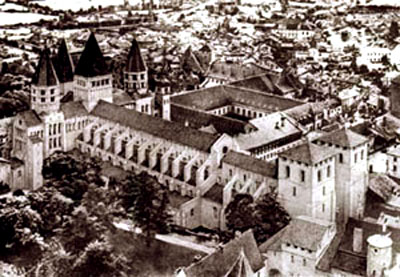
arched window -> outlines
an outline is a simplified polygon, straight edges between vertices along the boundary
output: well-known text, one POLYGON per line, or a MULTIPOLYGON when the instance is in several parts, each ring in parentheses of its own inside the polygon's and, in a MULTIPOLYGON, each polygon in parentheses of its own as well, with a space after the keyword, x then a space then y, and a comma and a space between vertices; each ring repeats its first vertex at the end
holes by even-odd
POLYGON ((344 163, 343 156, 343 155, 341 152, 339 155, 339 163, 344 163))

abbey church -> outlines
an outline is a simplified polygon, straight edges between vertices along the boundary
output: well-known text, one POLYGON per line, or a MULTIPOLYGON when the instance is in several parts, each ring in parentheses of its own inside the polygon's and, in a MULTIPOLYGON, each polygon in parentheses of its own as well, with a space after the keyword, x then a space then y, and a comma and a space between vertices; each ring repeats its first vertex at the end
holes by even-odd
POLYGON ((76 65, 72 61, 66 42, 62 40, 55 57, 47 47, 42 51, 31 86, 30 97, 30 110, 19 113, 12 120, 10 160, 1 164, 2 180, 15 189, 35 190, 43 185, 42 168, 44 159, 59 151, 66 152, 76 149, 90 157, 97 157, 127 171, 138 172, 145 171, 167 186, 173 198, 171 202, 175 224, 191 229, 202 227, 209 229, 226 229, 224 211, 235 193, 249 193, 256 199, 269 192, 276 192, 277 198, 293 219, 289 226, 260 248, 267 259, 263 270, 276 269, 285 276, 296 276, 296 267, 301 267, 312 276, 325 276, 321 265, 338 236, 338 227, 363 218, 368 184, 368 159, 369 139, 347 128, 340 128, 311 139, 305 136, 310 130, 319 130, 322 112, 311 104, 232 85, 224 85, 173 94, 154 93, 149 91, 147 67, 141 55, 138 43, 134 38, 127 58, 124 73, 124 93, 134 95, 128 106, 115 101, 113 80, 95 36, 92 32, 76 65), (304 116, 313 110, 311 119, 304 116), (311 237, 303 240, 300 235, 311 237), (307 235, 306 230, 315 230, 307 235), (246 121, 237 120, 246 117, 246 121))

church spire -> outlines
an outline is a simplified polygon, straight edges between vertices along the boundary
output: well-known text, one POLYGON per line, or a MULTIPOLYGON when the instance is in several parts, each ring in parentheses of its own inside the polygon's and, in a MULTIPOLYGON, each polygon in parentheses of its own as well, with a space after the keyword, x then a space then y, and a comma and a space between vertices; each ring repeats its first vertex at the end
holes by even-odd
POLYGON ((127 61, 125 69, 126 72, 142 72, 146 70, 145 64, 141 55, 140 49, 137 40, 134 38, 129 52, 127 61))
POLYGON ((95 33, 91 33, 79 60, 78 64, 75 71, 75 75, 78 75, 84 77, 90 77, 101 76, 109 74, 107 66, 103 55, 94 34, 95 33))
POLYGON ((45 87, 55 86, 59 84, 59 81, 57 77, 56 72, 50 57, 50 51, 46 46, 41 52, 38 65, 37 65, 35 73, 32 79, 32 85, 38 86, 45 87))
POLYGON ((60 83, 65 83, 73 81, 74 69, 74 67, 72 59, 69 53, 65 39, 62 39, 56 56, 53 61, 54 61, 54 64, 57 74, 60 83))

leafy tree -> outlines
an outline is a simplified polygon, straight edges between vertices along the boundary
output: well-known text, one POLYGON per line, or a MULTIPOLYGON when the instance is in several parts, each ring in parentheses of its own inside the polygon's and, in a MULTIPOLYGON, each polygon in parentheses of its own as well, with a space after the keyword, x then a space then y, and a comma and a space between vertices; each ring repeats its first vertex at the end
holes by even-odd
POLYGON ((290 220, 288 213, 285 210, 276 200, 276 195, 272 193, 268 193, 256 201, 255 202, 251 195, 247 194, 237 194, 234 198, 228 205, 225 211, 227 228, 232 232, 238 231, 243 232, 251 228, 253 229, 256 241, 260 244, 276 233, 288 224, 290 220))
POLYGON ((154 177, 150 176, 145 173, 142 173, 134 177, 133 175, 131 178, 132 185, 137 187, 137 189, 133 191, 132 215, 134 221, 142 230, 147 239, 147 244, 149 245, 153 236, 158 233, 163 233, 168 231, 171 217, 167 209, 169 201, 167 191, 154 177))
POLYGON ((350 33, 346 31, 342 31, 344 32, 341 32, 341 38, 343 42, 345 42, 349 40, 350 38, 350 33))
POLYGON ((234 231, 232 232, 238 231, 243 232, 249 229, 254 227, 255 225, 254 219, 252 215, 254 214, 254 200, 252 196, 248 194, 237 194, 234 198, 228 205, 225 211, 226 219, 226 224, 228 229, 234 231))
POLYGON ((389 34, 391 38, 397 38, 399 35, 399 27, 397 21, 392 21, 389 29, 389 34))
POLYGON ((104 240, 100 241, 96 240, 88 245, 80 256, 79 256, 74 265, 74 270, 75 274, 77 273, 79 274, 75 276, 86 276, 90 277, 111 276, 127 276, 122 272, 126 271, 127 265, 127 261, 126 257, 122 256, 117 256, 114 252, 108 241, 104 240))
POLYGON ((290 219, 289 215, 283 207, 276 200, 276 195, 269 193, 261 197, 255 204, 255 211, 254 216, 255 222, 254 233, 256 238, 258 242, 262 242, 266 240, 275 234, 289 223, 290 219))

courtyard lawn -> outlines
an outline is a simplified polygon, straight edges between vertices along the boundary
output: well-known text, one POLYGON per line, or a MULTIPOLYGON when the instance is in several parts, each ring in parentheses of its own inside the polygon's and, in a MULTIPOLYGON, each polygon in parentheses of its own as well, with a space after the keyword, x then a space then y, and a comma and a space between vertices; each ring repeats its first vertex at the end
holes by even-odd
POLYGON ((117 252, 124 253, 129 260, 129 265, 133 268, 135 272, 134 276, 140 277, 149 276, 174 276, 174 272, 180 267, 187 266, 191 264, 194 260, 195 256, 199 255, 204 256, 204 253, 195 251, 190 249, 170 244, 154 239, 152 241, 150 246, 147 246, 145 238, 140 235, 133 236, 133 233, 117 229, 115 233, 111 235, 111 243, 115 248, 117 252))

